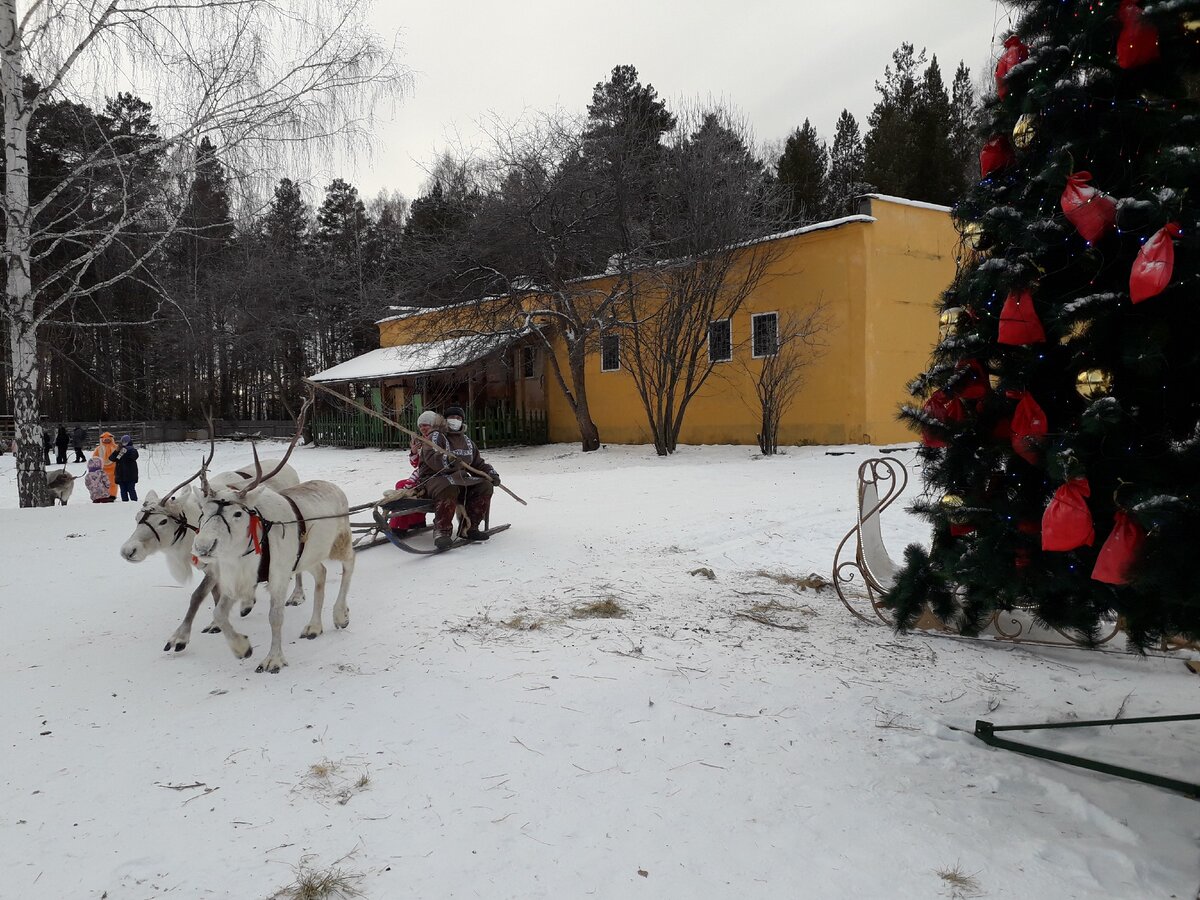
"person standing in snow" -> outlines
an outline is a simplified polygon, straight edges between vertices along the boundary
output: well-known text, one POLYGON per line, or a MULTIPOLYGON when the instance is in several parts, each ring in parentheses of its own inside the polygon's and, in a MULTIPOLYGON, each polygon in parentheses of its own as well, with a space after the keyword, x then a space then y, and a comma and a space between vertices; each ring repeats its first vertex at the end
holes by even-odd
POLYGON ((110 503, 115 501, 110 491, 110 482, 103 469, 103 465, 99 457, 93 456, 88 462, 87 467, 88 471, 84 478, 84 482, 93 503, 110 503))
POLYGON ((76 425, 71 434, 71 442, 75 455, 73 462, 77 463, 85 461, 85 456, 83 452, 83 447, 86 441, 86 434, 84 430, 80 425, 76 425))
MULTIPOLYGON (((413 470, 407 477, 396 482, 396 490, 413 488, 419 485, 420 452, 424 444, 414 437, 410 444, 409 463, 413 470)), ((389 519, 389 526, 396 534, 401 535, 411 529, 426 527, 426 515, 420 512, 394 516, 389 519)), ((436 428, 444 427, 444 420, 433 410, 424 410, 417 419, 417 426, 422 436, 428 439, 430 433, 436 428)))
POLYGON ((46 465, 51 465, 51 450, 54 445, 54 439, 49 429, 43 429, 42 435, 43 439, 44 459, 46 465))
POLYGON ((100 442, 93 452, 92 456, 99 459, 106 475, 108 480, 111 499, 116 499, 117 491, 115 461, 111 459, 112 455, 116 450, 117 446, 110 432, 105 432, 101 435, 100 442))
POLYGON ((56 458, 56 464, 65 465, 67 461, 67 451, 70 441, 69 436, 64 426, 60 425, 55 436, 56 458))
POLYGON ((120 437, 120 445, 112 454, 112 458, 115 462, 115 480, 120 489, 121 501, 137 501, 136 486, 138 479, 138 472, 137 459, 139 454, 137 449, 133 446, 131 436, 127 434, 120 437))
POLYGON ((472 527, 463 537, 470 541, 484 541, 490 536, 478 526, 488 517, 494 484, 500 484, 500 476, 482 457, 474 443, 465 432, 463 408, 452 405, 445 412, 445 431, 431 430, 428 439, 434 446, 422 446, 418 477, 427 494, 436 504, 434 526, 436 531, 435 546, 438 550, 448 549, 453 542, 452 531, 453 518, 460 495, 472 527), (464 463, 487 474, 488 478, 482 478, 462 469, 464 463))

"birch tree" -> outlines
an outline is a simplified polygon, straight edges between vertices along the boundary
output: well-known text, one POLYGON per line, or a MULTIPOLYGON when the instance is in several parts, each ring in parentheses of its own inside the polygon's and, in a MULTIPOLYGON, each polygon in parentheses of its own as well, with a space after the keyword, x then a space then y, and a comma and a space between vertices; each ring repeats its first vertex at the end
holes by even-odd
POLYGON ((365 116, 377 101, 402 89, 406 79, 393 50, 366 27, 367 0, 0 0, 0 89, 2 93, 5 173, 3 202, 5 281, 1 312, 8 331, 12 396, 18 448, 17 479, 21 507, 48 504, 40 444, 38 332, 63 305, 83 300, 130 278, 154 286, 148 265, 179 226, 182 205, 160 196, 147 197, 120 189, 126 177, 151 156, 162 158, 184 195, 194 173, 199 145, 206 137, 230 172, 243 179, 256 177, 300 155, 363 136, 365 116), (98 94, 131 90, 154 106, 158 126, 155 140, 129 145, 106 142, 75 160, 64 174, 32 197, 29 146, 30 120, 43 104, 74 100, 95 108, 98 94), (103 215, 67 219, 50 213, 58 201, 102 175, 117 188, 105 197, 103 215), (95 263, 133 227, 148 238, 120 269, 96 278, 95 263), (39 264, 52 257, 58 264, 49 269, 39 264))

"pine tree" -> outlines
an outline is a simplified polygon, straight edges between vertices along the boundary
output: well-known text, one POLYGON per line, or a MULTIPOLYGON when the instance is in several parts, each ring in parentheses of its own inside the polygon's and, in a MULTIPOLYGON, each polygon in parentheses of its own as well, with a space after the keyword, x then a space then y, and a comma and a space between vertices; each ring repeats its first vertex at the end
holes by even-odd
POLYGON ((905 196, 929 202, 948 205, 957 200, 964 186, 957 167, 950 140, 953 121, 951 103, 943 82, 939 65, 935 54, 924 73, 917 92, 912 115, 912 125, 914 142, 911 172, 905 196))
POLYGON ((291 178, 281 178, 274 190, 273 199, 261 223, 261 229, 264 240, 274 253, 289 261, 299 257, 305 250, 310 219, 310 213, 299 186, 291 178))
POLYGON ((581 158, 582 169, 588 173, 606 213, 606 227, 597 232, 594 264, 601 267, 613 253, 631 261, 636 257, 645 259, 654 255, 651 249, 661 236, 657 227, 658 202, 655 170, 663 161, 662 137, 675 127, 676 118, 659 98, 653 84, 642 85, 634 65, 618 65, 612 69, 609 80, 595 84, 582 139, 581 158))
POLYGON ((312 240, 318 265, 318 303, 314 311, 317 320, 318 354, 321 365, 331 365, 369 349, 372 338, 370 326, 374 311, 369 304, 366 289, 367 245, 372 225, 356 188, 341 178, 336 178, 327 188, 324 202, 317 211, 312 240))
POLYGON ((790 203, 789 219, 794 222, 813 222, 825 216, 826 181, 829 164, 828 150, 809 120, 805 119, 803 125, 792 132, 787 139, 784 149, 776 164, 776 172, 779 183, 788 191, 790 203))
POLYGON ((864 147, 856 119, 848 110, 843 109, 837 123, 834 140, 831 146, 824 207, 828 215, 834 218, 854 214, 857 196, 870 192, 875 188, 864 180, 864 147))
POLYGON ((973 185, 978 173, 978 158, 973 134, 978 130, 980 111, 977 104, 969 70, 964 63, 960 62, 954 76, 950 94, 950 123, 949 138, 953 161, 956 188, 954 196, 959 198, 973 185))
POLYGON ((925 61, 925 52, 916 53, 912 44, 904 43, 893 53, 892 64, 885 67, 884 80, 875 84, 880 97, 868 118, 869 130, 864 141, 864 157, 866 177, 882 193, 914 199, 911 189, 918 147, 914 124, 920 84, 918 74, 925 61))
POLYGON ((903 413, 922 434, 927 497, 917 505, 935 526, 931 549, 912 546, 890 598, 902 627, 911 625, 926 603, 970 633, 998 610, 1027 608, 1048 625, 1094 637, 1105 618, 1120 615, 1133 642, 1141 647, 1166 634, 1200 635, 1200 592, 1195 575, 1195 536, 1200 533, 1200 310, 1192 297, 1200 270, 1200 204, 1192 188, 1200 177, 1200 0, 1147 4, 1143 9, 1131 0, 1090 0, 1089 4, 1021 0, 1022 15, 997 70, 997 94, 984 105, 982 177, 954 211, 967 240, 967 260, 940 304, 946 329, 927 372, 912 385, 920 402, 903 413))

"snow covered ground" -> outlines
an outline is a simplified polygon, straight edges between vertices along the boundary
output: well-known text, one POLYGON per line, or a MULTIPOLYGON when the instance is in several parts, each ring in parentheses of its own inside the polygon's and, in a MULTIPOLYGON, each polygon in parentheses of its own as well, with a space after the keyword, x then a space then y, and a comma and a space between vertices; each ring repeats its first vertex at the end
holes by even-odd
MULTIPOLYGON (((132 529, 135 505, 89 505, 81 483, 70 507, 17 511, 11 456, 0 458, 0 512, 3 714, 0 718, 0 896, 16 898, 268 898, 307 869, 339 868, 366 897, 845 898, 1194 898, 1200 881, 1200 803, 1163 790, 988 748, 969 734, 977 717, 1003 724, 1196 712, 1200 679, 1172 660, 902 635, 855 621, 828 590, 797 592, 779 578, 829 572, 834 547, 853 519, 854 473, 871 448, 796 448, 769 460, 744 447, 686 447, 666 461, 645 447, 609 447, 590 455, 562 445, 487 453, 526 508, 498 493, 492 520, 514 526, 488 543, 426 559, 383 546, 361 553, 350 593, 351 627, 313 640, 297 640, 309 609, 289 610, 284 626, 288 667, 279 675, 254 674, 269 635, 264 602, 238 624, 256 645, 250 661, 235 660, 221 637, 196 633, 182 654, 161 651, 183 612, 189 587, 173 584, 161 559, 128 565, 116 550, 132 529), (624 618, 572 617, 573 610, 611 598, 627 612, 624 618), (741 615, 757 607, 781 629, 741 615)), ((1199 779, 1200 723, 1013 735, 1181 779, 1199 779)), ((301 476, 329 478, 361 503, 403 474, 400 453, 300 448, 292 459, 301 476)), ((170 487, 200 461, 198 444, 144 448, 140 490, 170 487)), ((894 556, 924 528, 898 509, 883 531, 894 556)), ((219 445, 218 469, 245 463, 245 446, 219 445)))

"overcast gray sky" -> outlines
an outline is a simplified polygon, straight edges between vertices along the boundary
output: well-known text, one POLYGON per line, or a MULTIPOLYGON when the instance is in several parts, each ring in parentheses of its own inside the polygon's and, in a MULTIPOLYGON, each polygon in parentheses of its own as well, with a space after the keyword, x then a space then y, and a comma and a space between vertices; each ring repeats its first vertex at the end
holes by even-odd
POLYGON ((828 140, 841 110, 847 107, 863 127, 876 98, 874 87, 895 48, 905 40, 936 54, 948 84, 960 59, 971 68, 974 79, 993 65, 992 41, 1011 26, 1009 10, 998 0, 611 0, 585 4, 559 0, 466 0, 446 3, 379 0, 374 17, 379 32, 399 35, 403 60, 415 76, 411 92, 396 103, 379 109, 373 151, 316 178, 318 191, 333 174, 348 178, 367 200, 383 189, 398 190, 410 199, 418 194, 434 157, 446 146, 485 147, 477 124, 492 113, 511 121, 527 110, 584 112, 596 82, 604 80, 616 64, 632 64, 672 107, 684 99, 721 98, 745 114, 760 143, 782 140, 807 117, 828 140))

